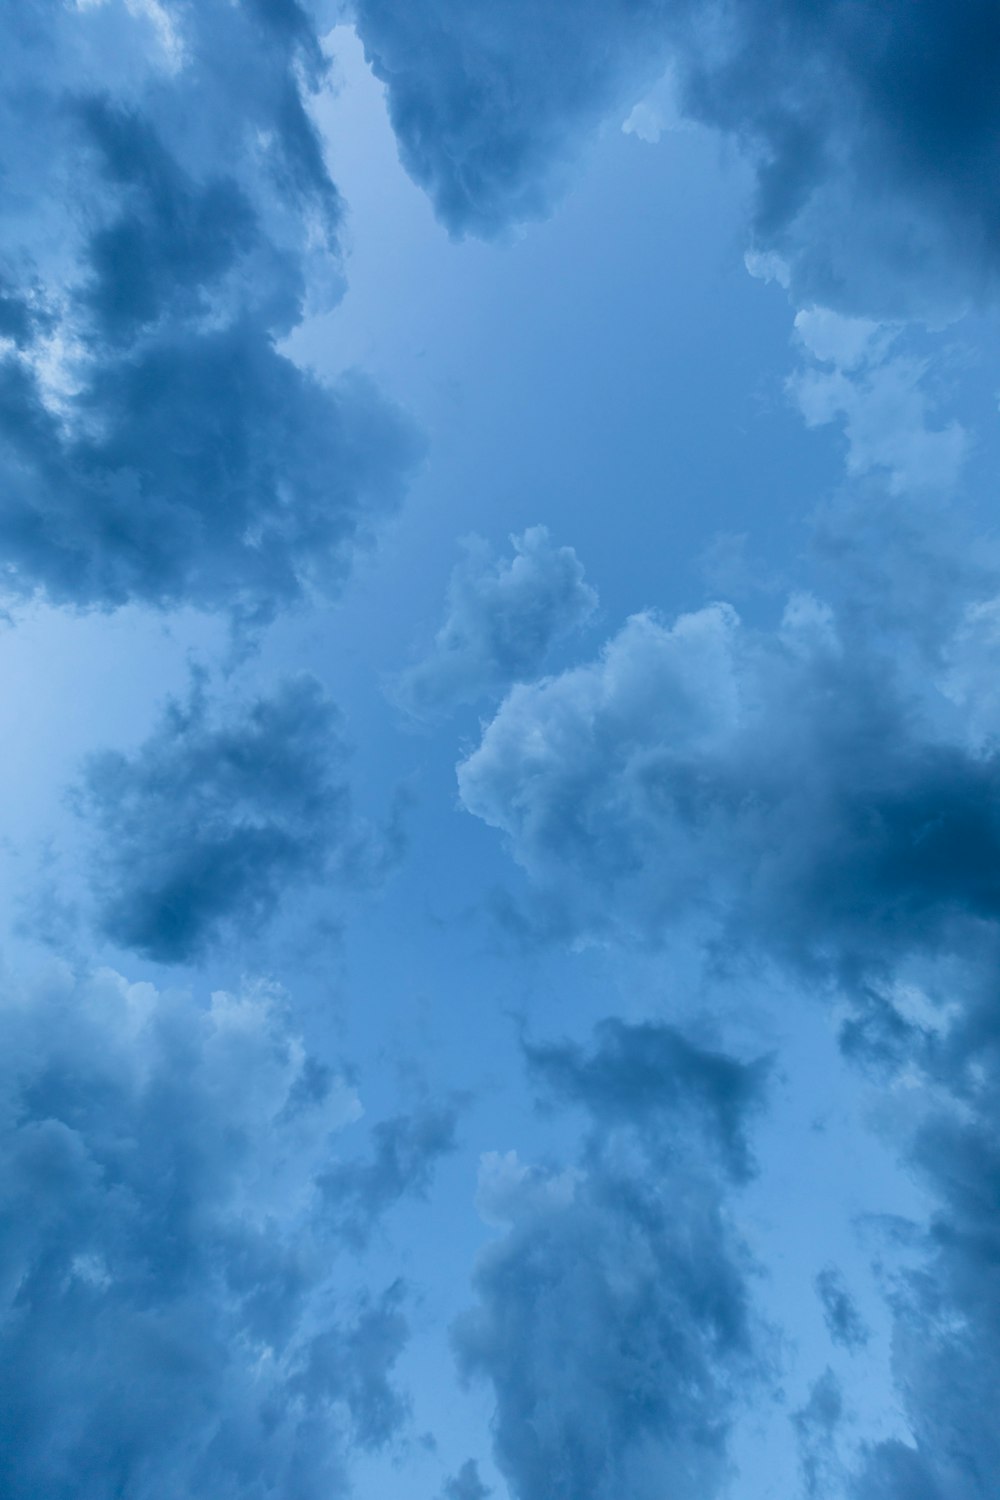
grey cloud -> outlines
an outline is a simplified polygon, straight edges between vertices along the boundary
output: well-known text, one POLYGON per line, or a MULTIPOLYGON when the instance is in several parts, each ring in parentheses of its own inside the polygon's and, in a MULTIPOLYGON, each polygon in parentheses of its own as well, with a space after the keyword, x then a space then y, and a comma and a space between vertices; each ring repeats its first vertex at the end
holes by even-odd
POLYGON ((668 625, 650 613, 631 618, 595 661, 541 682, 513 689, 458 772, 464 806, 505 833, 517 858, 572 928, 654 939, 680 920, 700 922, 724 941, 759 946, 822 972, 882 971, 895 955, 934 944, 955 921, 993 919, 1000 913, 1000 826, 996 814, 997 761, 939 727, 953 712, 944 693, 924 708, 857 638, 840 640, 833 614, 809 595, 793 598, 776 633, 750 632, 727 606, 713 605, 668 625))
POLYGON ((617 0, 588 0, 582 5, 515 0, 501 9, 449 0, 400 7, 389 0, 354 0, 353 13, 370 62, 387 87, 390 112, 405 167, 430 195, 440 216, 454 233, 498 234, 510 223, 544 216, 578 152, 578 137, 594 128, 637 81, 653 83, 665 46, 657 21, 667 8, 657 3, 629 5, 617 0))
POLYGON ((481 1480, 475 1460, 469 1459, 461 1467, 457 1474, 446 1481, 443 1492, 444 1500, 486 1500, 492 1492, 481 1480))
POLYGON ((853 1352, 863 1347, 868 1342, 869 1331, 837 1268, 828 1265, 817 1276, 815 1282, 816 1289, 821 1302, 828 1331, 836 1343, 853 1352))
POLYGON ((373 1292, 336 1268, 338 1241, 316 1210, 317 1182, 336 1134, 359 1110, 351 1088, 309 1059, 279 992, 216 993, 209 1005, 127 982, 109 971, 77 981, 61 970, 22 990, 5 978, 2 1001, 5 1042, 0 1068, 0 1344, 0 1472, 9 1500, 83 1500, 274 1497, 315 1500, 345 1493, 354 1449, 380 1449, 396 1435, 408 1409, 392 1375, 407 1334, 399 1284, 373 1292))
POLYGON ((275 344, 299 322, 308 290, 337 277, 340 203, 307 111, 308 93, 321 84, 325 62, 305 12, 293 3, 230 5, 213 0, 197 7, 58 7, 34 2, 21 8, 0 82, 1 164, 7 186, 1 320, 11 341, 0 353, 0 577, 8 595, 43 593, 57 603, 110 608, 134 600, 162 606, 188 602, 258 620, 309 592, 334 590, 381 516, 396 505, 416 444, 403 419, 357 375, 329 386, 293 363, 275 344))
POLYGON ((727 1167, 737 1180, 750 1176, 752 1160, 746 1135, 747 1117, 762 1104, 767 1070, 765 1063, 744 1064, 727 1055, 696 1046, 675 1028, 657 1022, 629 1024, 610 1018, 597 1027, 597 1046, 589 1057, 576 1044, 525 1044, 526 1059, 534 1076, 556 1097, 582 1105, 595 1120, 616 1128, 626 1125, 635 1130, 659 1129, 666 1120, 673 1130, 678 1119, 695 1117, 699 1127, 715 1142, 727 1167))
POLYGON ((565 0, 497 7, 436 0, 401 7, 384 0, 355 0, 356 22, 376 72, 385 82, 403 160, 453 231, 495 234, 508 224, 544 215, 565 186, 573 160, 605 119, 620 120, 669 65, 682 113, 735 137, 753 162, 758 180, 752 230, 757 249, 784 258, 797 299, 888 316, 950 307, 994 293, 998 266, 995 205, 1000 124, 993 85, 1000 45, 1000 26, 989 0, 966 5, 959 17, 947 0, 924 4, 828 1, 806 9, 792 1, 723 0, 716 5, 697 0, 592 0, 582 8, 565 0))
POLYGON ((843 1397, 839 1383, 831 1370, 827 1369, 813 1385, 806 1403, 791 1419, 798 1443, 806 1495, 812 1500, 821 1500, 836 1493, 832 1476, 836 1471, 835 1439, 843 1416, 843 1397))
MULTIPOLYGON (((854 568, 865 534, 843 550, 838 564, 850 578, 834 611, 810 596, 793 597, 777 631, 750 630, 725 606, 712 606, 669 625, 649 614, 631 619, 593 662, 511 692, 458 772, 465 806, 502 831, 531 881, 534 902, 557 914, 560 934, 654 944, 679 925, 703 944, 710 958, 759 957, 846 1005, 844 1050, 885 1084, 906 1080, 910 1107, 897 1111, 898 1145, 927 1188, 934 1211, 925 1232, 913 1226, 918 1265, 897 1270, 891 1297, 894 1375, 912 1441, 876 1444, 847 1484, 860 1500, 919 1496, 987 1500, 1000 1467, 992 1409, 999 1380, 1000 1298, 996 1281, 1000 1121, 996 1110, 1000 1066, 995 981, 1000 934, 995 571, 989 594, 991 545, 983 543, 973 567, 954 571, 946 538, 934 562, 904 534, 899 551, 854 568)), ((856 1348, 864 1333, 837 1277, 825 1275, 818 1284, 835 1337, 856 1348)), ((621 1092, 576 1062, 566 1075, 612 1116, 621 1092)), ((636 1086, 635 1118, 642 1119, 644 1090, 636 1086)))
POLYGON ((372 1152, 369 1161, 346 1161, 335 1164, 322 1174, 319 1184, 326 1207, 341 1236, 356 1247, 364 1246, 389 1205, 406 1196, 423 1197, 427 1192, 437 1159, 455 1149, 457 1110, 455 1106, 428 1107, 378 1123, 373 1129, 372 1152))
POLYGON ((432 652, 399 678, 398 699, 416 715, 503 691, 514 682, 530 679, 540 672, 551 648, 583 625, 596 609, 597 593, 585 582, 583 568, 573 548, 553 546, 546 527, 536 526, 511 539, 515 555, 509 560, 495 559, 486 543, 475 537, 465 544, 465 557, 452 573, 448 588, 448 616, 436 636, 432 652))
POLYGON ((986 1500, 993 1494, 1000 1465, 1000 1448, 995 1419, 995 1393, 1000 1382, 1000 1288, 998 1282, 1000 1155, 1000 1118, 996 1104, 1000 1075, 994 1004, 978 1020, 978 1029, 990 1028, 974 1051, 966 1045, 938 1068, 942 1080, 959 1098, 921 1124, 910 1157, 938 1202, 916 1268, 900 1274, 893 1296, 894 1325, 893 1362, 913 1445, 889 1442, 876 1445, 854 1483, 857 1500, 986 1500))
POLYGON ((365 834, 352 816, 345 773, 347 753, 337 710, 314 678, 305 674, 281 680, 271 694, 227 709, 213 704, 202 679, 196 679, 187 703, 171 703, 153 733, 131 756, 108 750, 90 757, 74 801, 92 829, 92 866, 99 930, 116 943, 163 962, 189 961, 222 935, 255 930, 273 914, 290 887, 326 876, 364 880, 370 860, 365 834))
POLYGON ((599 1034, 593 1054, 585 1060, 575 1047, 544 1049, 534 1055, 535 1066, 579 1103, 595 1105, 580 1156, 563 1169, 526 1167, 512 1155, 484 1159, 479 1201, 486 1216, 507 1229, 482 1255, 474 1278, 478 1301, 455 1328, 456 1347, 465 1373, 490 1381, 496 1402, 494 1423, 496 1460, 519 1500, 606 1500, 626 1494, 641 1500, 664 1494, 701 1500, 720 1491, 727 1474, 726 1437, 734 1412, 761 1369, 747 1282, 749 1263, 726 1202, 729 1173, 718 1157, 716 1111, 706 1102, 699 1073, 713 1074, 718 1058, 692 1050, 687 1060, 694 1087, 689 1101, 669 1034, 661 1055, 650 1032, 635 1040, 655 1043, 639 1091, 661 1063, 663 1098, 647 1101, 647 1113, 658 1112, 662 1129, 634 1128, 626 1113, 608 1120, 604 1081, 635 1054, 617 1028, 599 1034))

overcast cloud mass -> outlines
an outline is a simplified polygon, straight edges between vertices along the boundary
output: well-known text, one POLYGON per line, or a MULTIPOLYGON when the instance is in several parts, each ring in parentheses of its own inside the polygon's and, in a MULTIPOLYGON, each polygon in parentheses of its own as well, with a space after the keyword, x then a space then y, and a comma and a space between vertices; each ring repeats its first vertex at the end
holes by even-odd
POLYGON ((819 0, 24 0, 0 8, 0 702, 5 750, 0 862, 0 1495, 28 1500, 995 1500, 1000 1472, 1000 563, 996 325, 1000 271, 1000 18, 986 1, 819 0))

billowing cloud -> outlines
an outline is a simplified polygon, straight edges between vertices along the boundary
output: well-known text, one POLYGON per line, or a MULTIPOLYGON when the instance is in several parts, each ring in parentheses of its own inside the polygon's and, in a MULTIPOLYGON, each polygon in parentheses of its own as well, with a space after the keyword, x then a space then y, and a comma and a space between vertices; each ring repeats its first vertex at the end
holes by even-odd
POLYGON ((98 927, 111 941, 165 963, 197 957, 207 943, 225 934, 259 929, 294 884, 337 874, 363 881, 377 871, 378 850, 352 817, 346 774, 347 753, 338 712, 314 677, 304 674, 281 680, 271 693, 227 708, 213 703, 202 679, 196 678, 187 702, 172 702, 149 738, 131 755, 107 750, 89 757, 75 801, 91 826, 98 927))
POLYGON ((798 299, 882 315, 917 313, 993 293, 999 265, 995 207, 1000 121, 994 83, 1000 49, 1000 24, 990 0, 975 0, 959 13, 945 0, 915 7, 902 1, 825 2, 805 10, 793 0, 636 0, 591 0, 583 7, 565 0, 497 6, 460 0, 425 0, 403 7, 386 0, 355 0, 356 23, 377 73, 384 80, 404 162, 453 231, 493 234, 509 223, 545 214, 566 182, 568 166, 605 119, 624 119, 665 71, 674 79, 673 97, 683 113, 735 137, 756 167, 757 187, 752 230, 758 251, 782 260, 798 299))
POLYGON ((137 1500, 173 1500, 179 1495, 225 1500, 272 1496, 320 1500, 345 1493, 352 1450, 383 1448, 395 1436, 408 1410, 392 1372, 407 1335, 400 1284, 373 1292, 345 1271, 317 1186, 339 1130, 360 1111, 353 1089, 305 1051, 281 993, 264 989, 212 996, 211 1004, 129 983, 109 971, 78 981, 60 969, 26 988, 5 978, 1 1003, 5 1041, 0 1067, 0 1344, 0 1435, 4 1494, 14 1500, 133 1497, 137 1500))
POLYGON ((292 0, 234 6, 220 0, 198 5, 101 3, 75 6, 29 0, 11 21, 0 85, 0 167, 5 181, 4 253, 0 269, 0 583, 10 595, 41 593, 56 602, 111 607, 130 601, 231 609, 254 620, 310 590, 334 588, 381 513, 395 503, 414 444, 399 416, 357 375, 330 388, 292 362, 277 345, 301 318, 308 288, 338 288, 337 235, 342 209, 308 113, 308 97, 323 81, 324 60, 307 14, 292 0))
POLYGON ((728 1200, 734 1156, 742 1174, 748 1148, 742 1134, 762 1089, 758 1071, 695 1047, 668 1028, 608 1022, 589 1053, 571 1044, 529 1048, 531 1070, 550 1096, 583 1109, 589 1125, 579 1158, 562 1168, 525 1166, 513 1153, 484 1158, 480 1189, 480 1211, 505 1232, 483 1252, 474 1279, 479 1302, 456 1325, 456 1347, 465 1373, 490 1381, 496 1401, 494 1424, 496 1460, 518 1500, 607 1500, 623 1495, 701 1500, 720 1492, 727 1474, 726 1440, 734 1412, 761 1369, 748 1290, 749 1259, 732 1221, 728 1200))
POLYGON ((713 605, 668 624, 649 613, 632 617, 592 663, 511 691, 458 774, 464 806, 506 834, 513 852, 556 908, 579 927, 653 937, 682 918, 704 921, 723 938, 751 942, 820 966, 878 965, 914 945, 934 942, 953 919, 995 919, 1000 913, 1000 824, 995 811, 1000 765, 968 746, 942 692, 922 704, 886 668, 880 652, 840 638, 832 611, 809 596, 797 596, 774 633, 749 631, 728 606, 713 605))
MULTIPOLYGON (((956 575, 944 545, 936 562, 937 581, 900 598, 865 597, 871 577, 852 578, 839 613, 810 596, 794 597, 776 631, 747 628, 727 606, 713 605, 669 624, 649 613, 631 618, 594 661, 511 691, 458 773, 464 805, 502 831, 558 931, 653 944, 679 925, 714 953, 760 955, 842 1005, 844 1052, 877 1075, 896 1101, 897 1144, 934 1205, 927 1224, 910 1226, 902 1259, 889 1243, 894 1372, 911 1439, 877 1443, 846 1483, 854 1500, 903 1500, 904 1496, 988 1500, 1000 1463, 991 1408, 1000 1375, 997 1283, 1000 1057, 994 980, 1000 946, 1000 769, 997 752, 995 603, 969 593, 975 570, 956 575)), ((817 1282, 832 1334, 848 1350, 861 1345, 866 1332, 838 1275, 827 1269, 817 1282)), ((880 565, 916 579, 918 566, 905 534, 898 552, 880 565)), ((814 1445, 806 1456, 815 1476, 837 1465, 814 1445)), ((635 1087, 620 1106, 641 1118, 643 1089, 635 1087)), ((591 1069, 590 1100, 614 1097, 591 1069)))
POLYGON ((511 539, 515 556, 497 560, 483 539, 474 538, 465 543, 465 557, 454 570, 449 583, 446 621, 437 634, 430 654, 400 677, 397 693, 402 703, 418 714, 492 694, 500 695, 512 684, 538 675, 551 648, 585 623, 596 608, 597 594, 585 580, 583 568, 573 548, 553 546, 547 528, 538 525, 511 539))

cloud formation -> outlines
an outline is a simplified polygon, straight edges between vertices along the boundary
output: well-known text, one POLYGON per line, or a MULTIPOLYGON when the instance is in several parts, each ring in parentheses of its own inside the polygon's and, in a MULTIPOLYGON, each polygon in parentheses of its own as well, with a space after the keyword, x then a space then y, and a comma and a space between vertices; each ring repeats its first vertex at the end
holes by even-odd
POLYGON ((131 756, 108 750, 89 757, 75 801, 92 831, 92 863, 99 929, 109 940, 161 962, 183 962, 196 957, 219 936, 256 930, 274 913, 287 891, 305 881, 350 876, 360 881, 370 878, 378 862, 372 843, 352 818, 346 772, 347 753, 339 714, 315 678, 303 674, 281 680, 271 693, 229 708, 213 704, 202 679, 196 678, 186 703, 171 702, 150 737, 131 756))
POLYGON ((571 1044, 528 1048, 530 1070, 551 1097, 584 1110, 588 1128, 579 1158, 562 1169, 525 1166, 513 1153, 483 1159, 479 1200, 482 1214, 505 1231, 482 1255, 474 1279, 478 1302, 456 1325, 455 1342, 463 1371, 493 1385, 496 1460, 518 1500, 611 1500, 624 1494, 643 1500, 669 1493, 678 1500, 704 1500, 719 1492, 727 1474, 726 1439, 734 1412, 761 1367, 747 1285, 749 1259, 731 1219, 727 1196, 749 1159, 744 1130, 762 1090, 759 1071, 697 1048, 666 1026, 630 1027, 613 1020, 599 1030, 592 1051, 571 1044))
POLYGON ((748 630, 729 606, 712 605, 669 624, 649 613, 632 617, 592 663, 511 691, 458 774, 464 806, 507 835, 513 852, 563 919, 582 931, 616 931, 652 940, 682 919, 701 921, 723 940, 745 942, 833 973, 860 964, 877 969, 901 953, 937 942, 950 922, 1000 916, 1000 829, 995 810, 1000 765, 968 744, 944 694, 929 692, 923 704, 858 637, 841 638, 833 612, 810 596, 796 596, 775 633, 748 630))
POLYGON ((664 72, 672 75, 676 102, 683 114, 732 136, 748 154, 757 175, 752 231, 757 251, 780 259, 797 299, 880 316, 911 315, 993 295, 1000 266, 995 216, 1000 120, 993 83, 1000 54, 1000 24, 990 0, 975 0, 959 13, 945 0, 914 7, 903 0, 827 0, 806 10, 794 0, 636 0, 598 0, 493 6, 456 0, 429 0, 403 7, 386 0, 355 0, 356 23, 376 72, 384 80, 404 162, 452 231, 492 235, 511 223, 544 215, 566 184, 570 164, 605 120, 622 121, 664 72))
POLYGON ((511 539, 515 554, 510 560, 496 559, 483 539, 473 538, 465 542, 465 557, 453 571, 448 587, 447 614, 430 654, 402 675, 396 688, 401 702, 415 714, 426 714, 445 706, 503 693, 512 683, 532 678, 540 672, 551 648, 580 628, 592 615, 597 605, 597 592, 585 581, 583 567, 572 547, 553 547, 546 527, 536 526, 511 539))
POLYGON ((341 1161, 322 1173, 319 1183, 326 1208, 341 1238, 356 1247, 363 1247, 391 1204, 405 1196, 425 1197, 438 1159, 456 1148, 457 1107, 451 1105, 429 1106, 380 1122, 374 1127, 370 1160, 341 1161))
MULTIPOLYGON (((649 944, 682 927, 715 958, 760 957, 839 1002, 844 1053, 877 1076, 893 1104, 895 1140, 935 1205, 927 1225, 908 1226, 905 1258, 890 1240, 893 1371, 912 1440, 877 1443, 845 1483, 852 1500, 987 1500, 1000 1460, 990 1411, 999 1376, 1000 1302, 997 1283, 1000 1048, 994 981, 1000 955, 1000 774, 997 733, 995 593, 975 594, 990 572, 988 543, 974 566, 956 571, 947 545, 919 547, 901 524, 895 547, 856 571, 858 536, 839 558, 848 578, 836 610, 807 594, 792 597, 777 630, 751 629, 726 605, 712 605, 669 624, 649 612, 630 619, 593 662, 511 690, 458 775, 464 805, 501 831, 533 884, 533 901, 558 932, 649 944)), ((867 1334, 836 1272, 827 1270, 817 1283, 833 1337, 850 1350, 859 1348, 867 1334)), ((808 1473, 838 1472, 835 1451, 810 1418, 808 1473)), ((614 1096, 591 1068, 588 1095, 595 1117, 610 1121, 614 1096)), ((619 1107, 641 1119, 644 1091, 632 1085, 619 1107)))
POLYGON ((292 0, 256 0, 252 3, 56 5, 30 0, 12 18, 0 89, 5 248, 0 270, 0 581, 9 595, 43 594, 56 603, 111 608, 129 601, 233 610, 252 621, 309 591, 334 589, 381 514, 394 505, 415 447, 403 421, 359 375, 328 387, 279 351, 278 342, 301 318, 307 290, 326 282, 335 296, 341 206, 308 112, 309 95, 322 84, 325 63, 308 15, 292 0))
POLYGON ((360 1110, 352 1089, 305 1051, 279 992, 217 993, 209 1005, 128 982, 108 970, 78 981, 60 969, 28 988, 3 980, 2 1010, 5 1044, 0 1062, 0 1308, 0 1446, 4 1494, 14 1500, 132 1497, 136 1500, 173 1500, 179 1495, 225 1500, 272 1496, 317 1500, 346 1493, 352 1451, 382 1449, 398 1431, 408 1409, 392 1372, 407 1335, 400 1284, 373 1293, 336 1268, 337 1242, 318 1206, 317 1183, 337 1131, 360 1110))

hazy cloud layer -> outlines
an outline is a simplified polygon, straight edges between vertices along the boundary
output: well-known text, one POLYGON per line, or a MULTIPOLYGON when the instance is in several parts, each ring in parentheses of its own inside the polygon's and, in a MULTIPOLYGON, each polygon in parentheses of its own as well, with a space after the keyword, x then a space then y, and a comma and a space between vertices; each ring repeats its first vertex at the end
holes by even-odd
POLYGON ((693 1047, 669 1028, 608 1022, 588 1054, 573 1045, 530 1048, 531 1070, 552 1097, 583 1109, 589 1125, 579 1158, 561 1169, 523 1165, 513 1153, 485 1157, 481 1168, 480 1212, 505 1231, 482 1255, 474 1279, 479 1302, 456 1327, 456 1347, 465 1372, 490 1381, 495 1395, 495 1458, 519 1500, 611 1500, 622 1495, 704 1500, 720 1491, 727 1472, 726 1441, 732 1416, 760 1366, 747 1283, 749 1261, 726 1205, 735 1154, 741 1176, 747 1159, 746 1115, 761 1098, 758 1071, 693 1047))
POLYGON ((111 941, 165 963, 190 960, 221 935, 259 930, 290 890, 304 881, 352 877, 363 883, 378 863, 373 844, 352 818, 346 774, 346 751, 339 714, 315 678, 304 674, 282 680, 270 694, 236 706, 214 704, 203 681, 197 678, 186 703, 172 702, 150 737, 131 755, 105 750, 88 760, 75 804, 91 825, 98 926, 111 941))
POLYGON ((356 22, 377 73, 384 79, 404 162, 453 231, 495 234, 509 224, 544 215, 565 185, 570 165, 603 122, 620 123, 669 68, 680 112, 735 137, 755 166, 757 187, 752 229, 757 250, 779 258, 798 299, 887 316, 923 311, 993 294, 999 266, 995 208, 1000 120, 994 84, 1000 50, 1000 23, 989 0, 954 8, 944 0, 923 4, 830 1, 806 8, 792 1, 590 0, 583 6, 564 0, 496 6, 459 0, 424 0, 402 7, 385 0, 355 0, 356 22))
POLYGON ((279 993, 215 994, 209 1006, 127 982, 108 970, 78 983, 60 971, 24 990, 4 979, 2 1008, 5 1043, 0 1069, 0 1192, 0 1342, 0 1465, 3 1492, 13 1500, 84 1500, 273 1497, 319 1500, 344 1493, 352 1448, 381 1449, 397 1432, 407 1408, 391 1374, 407 1335, 400 1285, 368 1293, 336 1269, 337 1242, 318 1206, 318 1177, 329 1160, 335 1133, 360 1110, 352 1089, 306 1054, 279 993))
POLYGON ((329 388, 280 353, 276 342, 301 319, 307 287, 338 293, 337 234, 342 210, 307 109, 309 93, 322 83, 325 62, 306 12, 291 0, 248 3, 65 5, 29 0, 11 14, 0 73, 0 166, 5 184, 3 256, 0 263, 0 583, 13 595, 42 591, 55 602, 112 607, 130 600, 231 609, 258 619, 308 589, 334 587, 381 514, 395 503, 414 445, 402 421, 359 376, 329 388))
POLYGON ((573 548, 553 546, 547 528, 538 525, 511 539, 515 554, 510 560, 496 559, 483 539, 474 538, 465 543, 465 558, 453 571, 448 588, 447 614, 429 655, 401 676, 396 696, 412 712, 420 714, 505 691, 511 684, 538 675, 551 648, 580 628, 596 610, 597 592, 585 581, 583 568, 573 548))

